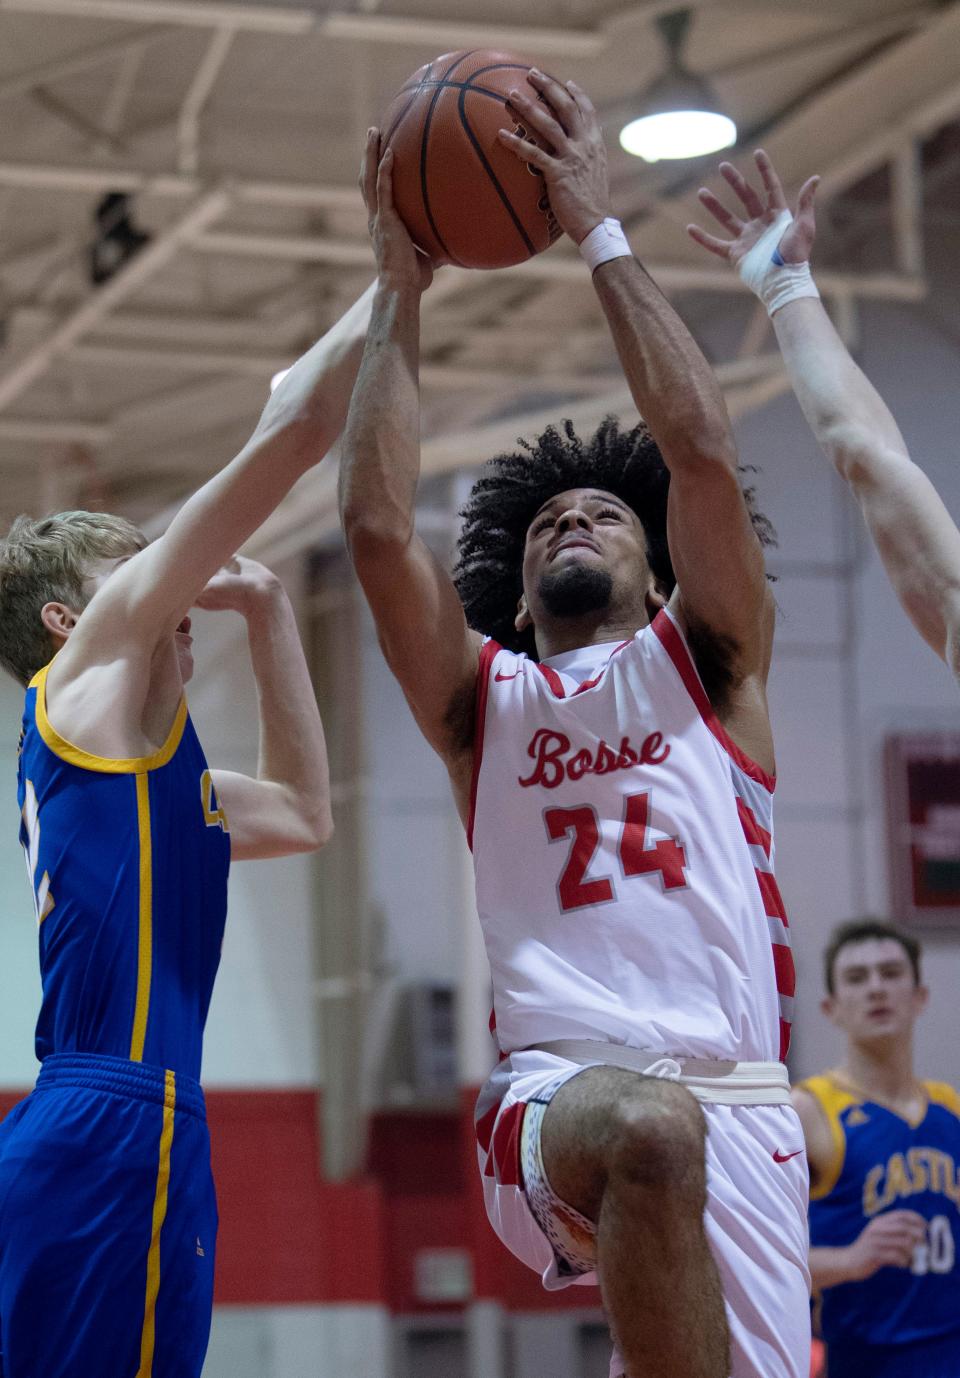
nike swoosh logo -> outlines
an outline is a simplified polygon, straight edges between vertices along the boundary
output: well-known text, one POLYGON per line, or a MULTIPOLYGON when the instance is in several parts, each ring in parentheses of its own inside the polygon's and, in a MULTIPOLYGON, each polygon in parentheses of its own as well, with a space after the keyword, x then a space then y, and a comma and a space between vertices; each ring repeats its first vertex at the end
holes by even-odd
POLYGON ((509 675, 505 675, 498 671, 497 670, 494 677, 496 682, 500 682, 514 679, 522 675, 522 670, 509 675))
POLYGON ((778 1150, 774 1151, 773 1156, 775 1162, 780 1163, 784 1163, 803 1152, 805 1150, 801 1149, 787 1154, 783 1154, 778 1150))

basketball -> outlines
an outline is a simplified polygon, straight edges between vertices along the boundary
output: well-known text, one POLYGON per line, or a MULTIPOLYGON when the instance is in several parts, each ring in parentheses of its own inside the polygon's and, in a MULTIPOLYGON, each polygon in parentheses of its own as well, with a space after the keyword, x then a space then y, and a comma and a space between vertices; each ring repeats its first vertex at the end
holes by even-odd
POLYGON ((395 205, 417 247, 436 261, 474 268, 496 268, 517 264, 547 248, 561 233, 549 205, 545 182, 537 169, 520 161, 496 136, 502 127, 530 135, 504 107, 511 89, 525 89, 532 99, 539 95, 526 78, 531 64, 513 54, 487 50, 465 50, 446 54, 419 68, 395 96, 382 121, 383 147, 394 152, 393 188, 395 205))

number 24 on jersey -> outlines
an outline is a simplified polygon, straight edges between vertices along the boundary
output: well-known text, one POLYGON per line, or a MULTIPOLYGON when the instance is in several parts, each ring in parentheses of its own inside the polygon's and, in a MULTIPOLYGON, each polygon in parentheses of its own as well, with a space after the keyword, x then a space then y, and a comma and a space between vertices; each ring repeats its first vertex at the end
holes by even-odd
MULTIPOLYGON (((563 912, 610 902, 616 895, 613 879, 601 876, 593 878, 587 876, 600 845, 600 826, 595 808, 589 804, 569 807, 552 807, 545 810, 543 816, 548 838, 551 843, 572 835, 571 845, 557 886, 560 905, 563 912)), ((667 837, 651 842, 649 823, 651 791, 627 795, 617 850, 624 879, 657 873, 664 890, 680 889, 687 885, 685 851, 678 839, 667 837)))

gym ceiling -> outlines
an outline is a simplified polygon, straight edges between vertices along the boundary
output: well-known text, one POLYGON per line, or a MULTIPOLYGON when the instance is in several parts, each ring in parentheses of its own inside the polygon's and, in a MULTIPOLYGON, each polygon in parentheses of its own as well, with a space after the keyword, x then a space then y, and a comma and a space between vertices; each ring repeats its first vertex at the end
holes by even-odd
MULTIPOLYGON (((516 0, 350 0, 342 6, 208 0, 0 0, 0 518, 73 505, 107 506, 156 528, 174 503, 234 454, 253 428, 273 375, 306 347, 371 279, 372 261, 355 175, 364 131, 415 67, 442 52, 471 45, 510 49, 585 87, 603 113, 615 206, 642 258, 710 351, 737 416, 785 390, 767 325, 724 266, 688 243, 683 226, 700 214, 694 194, 717 158, 647 166, 618 149, 616 132, 668 61, 657 18, 677 8, 675 0, 535 0, 523 16, 516 0), (93 281, 98 209, 121 248, 115 261, 100 243, 93 281)), ((855 345, 861 305, 874 300, 923 301, 927 292, 922 230, 953 226, 960 211, 960 0, 701 0, 693 5, 683 59, 711 85, 740 128, 739 161, 762 141, 792 191, 813 171, 821 172, 819 274, 839 326, 855 345)), ((587 275, 565 242, 527 265, 491 275, 444 269, 424 302, 424 471, 438 474, 469 465, 562 412, 585 424, 629 407, 587 275)), ((333 466, 292 497, 271 530, 286 550, 333 529, 333 466)))

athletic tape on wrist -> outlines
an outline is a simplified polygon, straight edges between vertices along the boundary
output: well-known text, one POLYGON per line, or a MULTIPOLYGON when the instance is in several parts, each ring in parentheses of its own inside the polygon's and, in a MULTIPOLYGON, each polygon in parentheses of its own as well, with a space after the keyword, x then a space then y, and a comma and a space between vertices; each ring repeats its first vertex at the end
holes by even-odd
POLYGON ((592 273, 599 265, 616 257, 633 256, 620 222, 616 218, 608 217, 589 232, 579 245, 579 251, 592 273))
POLYGON ((785 208, 739 263, 738 270, 741 279, 763 302, 770 316, 790 302, 804 297, 819 298, 819 292, 812 277, 808 263, 785 264, 780 254, 779 245, 793 219, 791 212, 785 208))

